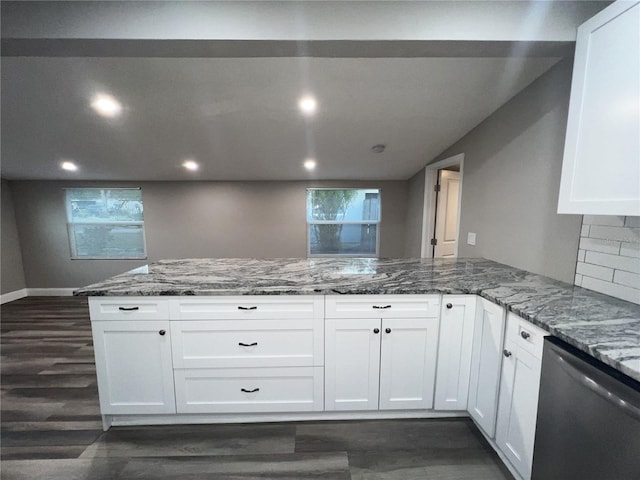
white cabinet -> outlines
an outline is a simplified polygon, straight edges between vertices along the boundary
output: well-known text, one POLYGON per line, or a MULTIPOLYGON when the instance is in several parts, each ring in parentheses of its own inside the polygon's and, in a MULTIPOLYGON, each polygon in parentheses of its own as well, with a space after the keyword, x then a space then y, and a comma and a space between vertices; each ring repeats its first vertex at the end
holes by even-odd
POLYGON ((505 309, 483 298, 478 298, 473 341, 473 346, 469 387, 468 412, 488 437, 494 438, 497 411, 500 373, 505 326, 505 309))
POLYGON ((434 405, 436 410, 466 410, 468 394, 476 307, 476 295, 443 295, 442 300, 437 367, 437 376, 434 405))
POLYGON ((558 207, 558 213, 639 216, 640 210, 640 2, 617 1, 578 28, 570 103, 558 207))
POLYGON ((503 360, 496 430, 496 444, 512 465, 525 480, 530 478, 533 455, 541 368, 542 340, 547 333, 509 312, 507 320, 507 330, 503 353, 503 360))
POLYGON ((297 412, 321 411, 323 406, 324 322, 324 302, 322 297, 314 296, 231 296, 170 300, 172 349, 177 412, 193 414, 216 413, 297 412))
POLYGON ((103 415, 116 414, 156 414, 176 412, 175 404, 169 321, 93 321, 92 326, 101 411, 103 415))
POLYGON ((438 336, 438 318, 421 319, 328 319, 325 326, 325 410, 386 410, 432 408, 438 336))
POLYGON ((379 408, 383 410, 406 409, 428 409, 433 407, 433 393, 434 389, 438 342, 438 318, 426 318, 422 319, 382 319, 381 340, 380 381, 380 389, 379 408))
POLYGON ((285 367, 283 368, 238 368, 216 369, 179 369, 175 370, 177 413, 237 413, 260 412, 300 412, 323 411, 322 379, 322 367, 285 367))
POLYGON ((438 341, 438 296, 379 296, 352 296, 326 298, 326 309, 328 318, 325 323, 325 410, 384 410, 432 408, 438 341), (371 318, 371 311, 381 311, 380 318, 371 318), (335 318, 341 314, 345 318, 335 318))
POLYGON ((325 410, 378 410, 380 347, 380 333, 381 323, 380 319, 332 319, 325 322, 325 410))

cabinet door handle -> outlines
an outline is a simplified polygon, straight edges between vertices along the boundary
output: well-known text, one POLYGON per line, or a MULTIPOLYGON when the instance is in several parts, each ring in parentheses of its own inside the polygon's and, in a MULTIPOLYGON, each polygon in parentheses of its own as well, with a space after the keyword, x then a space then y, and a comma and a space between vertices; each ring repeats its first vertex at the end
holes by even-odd
POLYGON ((241 388, 241 391, 245 393, 254 393, 259 391, 259 388, 256 388, 252 390, 248 390, 244 388, 241 388))
POLYGON ((527 339, 531 336, 528 332, 524 331, 521 331, 520 334, 522 338, 526 340, 527 339))
POLYGON ((135 311, 139 310, 139 308, 138 306, 132 307, 122 307, 122 306, 118 308, 120 309, 118 310, 123 311, 135 311))
POLYGON ((446 306, 447 309, 452 309, 453 307, 454 306, 450 303, 447 303, 446 306))
POLYGON ((250 344, 245 343, 241 342, 239 342, 238 346, 249 347, 257 346, 259 344, 256 342, 254 342, 250 344))
POLYGON ((385 331, 387 334, 391 333, 391 329, 390 328, 386 328, 385 331))
POLYGON ((375 309, 387 309, 391 308, 391 305, 387 305, 383 306, 373 305, 372 308, 375 309))
POLYGON ((236 307, 240 310, 257 310, 257 306, 246 307, 242 306, 240 306, 236 307))
POLYGON ((380 332, 379 328, 374 328, 373 331, 374 334, 378 334, 380 332))
POLYGON ((504 356, 508 358, 508 357, 512 356, 512 352, 506 349, 504 349, 503 352, 504 356))
POLYGON ((166 333, 166 331, 165 330, 161 330, 158 332, 160 336, 164 336, 166 333))

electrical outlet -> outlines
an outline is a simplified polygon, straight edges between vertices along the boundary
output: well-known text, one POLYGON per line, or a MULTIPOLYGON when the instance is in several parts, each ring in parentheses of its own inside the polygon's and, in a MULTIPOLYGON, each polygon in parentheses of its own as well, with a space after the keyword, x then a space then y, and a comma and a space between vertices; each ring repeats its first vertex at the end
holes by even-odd
POLYGON ((467 240, 467 244, 475 246, 476 244, 476 233, 470 232, 468 232, 467 240))

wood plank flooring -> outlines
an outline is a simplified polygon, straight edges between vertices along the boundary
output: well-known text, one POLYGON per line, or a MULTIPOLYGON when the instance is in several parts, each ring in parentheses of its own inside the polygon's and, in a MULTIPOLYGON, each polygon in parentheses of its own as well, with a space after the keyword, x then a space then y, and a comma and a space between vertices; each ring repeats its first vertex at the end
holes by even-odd
POLYGON ((3 480, 33 480, 216 479, 250 480, 255 479, 397 480, 426 479, 455 480, 503 480, 512 478, 469 419, 281 423, 277 424, 209 425, 135 427, 115 427, 104 433, 101 428, 91 333, 86 299, 70 297, 28 297, 1 306, 1 452, 0 474, 3 480))

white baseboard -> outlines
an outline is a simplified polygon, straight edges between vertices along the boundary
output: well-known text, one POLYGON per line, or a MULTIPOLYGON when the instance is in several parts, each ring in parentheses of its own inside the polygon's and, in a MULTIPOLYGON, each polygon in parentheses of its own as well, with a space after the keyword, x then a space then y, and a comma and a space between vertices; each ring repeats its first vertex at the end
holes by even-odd
POLYGON ((0 304, 3 304, 28 296, 28 292, 26 288, 10 292, 0 295, 0 304))
POLYGON ((27 296, 73 296, 73 291, 78 288, 27 288, 27 296))

